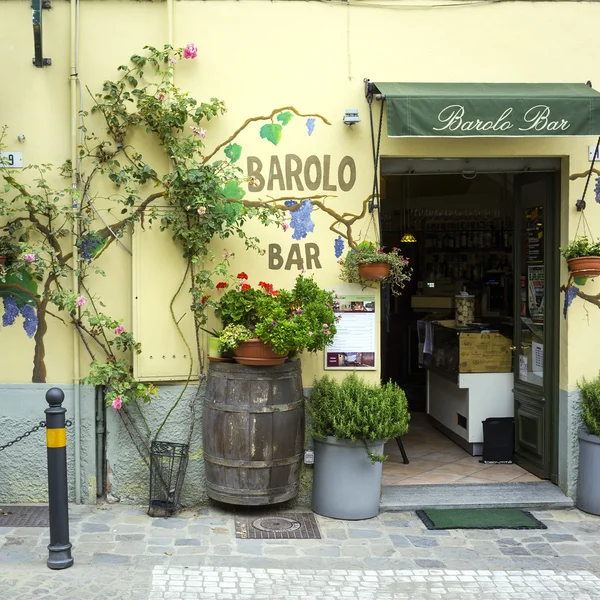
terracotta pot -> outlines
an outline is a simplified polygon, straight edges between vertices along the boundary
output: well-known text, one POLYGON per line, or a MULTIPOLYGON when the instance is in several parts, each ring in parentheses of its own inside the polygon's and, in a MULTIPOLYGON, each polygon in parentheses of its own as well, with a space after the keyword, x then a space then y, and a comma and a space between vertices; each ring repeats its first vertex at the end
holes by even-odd
POLYGON ((384 279, 389 275, 390 268, 390 264, 386 262, 378 262, 372 263, 359 264, 358 267, 360 277, 364 280, 377 281, 384 279))
POLYGON ((600 275, 600 257, 594 256, 588 256, 586 257, 581 257, 569 259, 567 260, 569 269, 571 273, 574 277, 595 277, 600 275))
POLYGON ((261 340, 256 337, 245 342, 240 343, 234 350, 234 358, 237 363, 248 365, 261 366, 272 366, 282 364, 287 359, 287 354, 282 355, 275 352, 261 340))

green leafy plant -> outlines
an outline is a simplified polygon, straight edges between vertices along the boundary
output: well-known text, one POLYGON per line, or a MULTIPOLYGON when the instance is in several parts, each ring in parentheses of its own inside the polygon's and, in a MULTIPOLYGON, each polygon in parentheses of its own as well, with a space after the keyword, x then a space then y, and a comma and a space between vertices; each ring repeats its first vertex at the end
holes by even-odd
POLYGON ((364 441, 371 461, 383 461, 387 457, 372 453, 366 446, 366 442, 392 439, 407 433, 410 417, 404 392, 397 384, 390 382, 384 384, 368 383, 353 373, 348 375, 340 382, 327 376, 314 380, 308 405, 308 409, 312 422, 311 432, 314 437, 323 438, 328 436, 354 441, 364 441))
POLYGON ((583 422, 587 430, 590 435, 600 436, 600 375, 589 381, 584 378, 578 383, 578 387, 581 393, 581 414, 583 422))
POLYGON ((292 290, 274 290, 272 284, 262 281, 255 288, 246 282, 249 276, 243 272, 237 275, 239 283, 237 287, 226 292, 219 302, 213 302, 217 315, 221 318, 224 328, 219 337, 223 348, 235 348, 240 342, 257 337, 279 354, 299 353, 305 350, 312 352, 322 350, 334 340, 336 317, 333 311, 334 294, 319 287, 313 279, 300 275, 292 290))
POLYGON ((400 249, 394 248, 388 252, 384 251, 371 242, 363 241, 358 244, 356 248, 352 248, 347 252, 346 256, 338 261, 341 266, 340 279, 351 283, 366 283, 360 276, 359 267, 360 264, 386 263, 390 265, 390 270, 388 275, 383 279, 390 283, 391 290, 394 295, 400 295, 406 283, 410 278, 412 272, 408 265, 409 261, 400 254, 400 249))
POLYGON ((587 236, 578 236, 565 247, 560 249, 561 256, 567 260, 575 258, 594 256, 600 256, 600 241, 590 241, 587 236))
POLYGON ((16 257, 19 253, 19 246, 17 242, 9 235, 0 235, 0 256, 4 256, 9 260, 16 257))

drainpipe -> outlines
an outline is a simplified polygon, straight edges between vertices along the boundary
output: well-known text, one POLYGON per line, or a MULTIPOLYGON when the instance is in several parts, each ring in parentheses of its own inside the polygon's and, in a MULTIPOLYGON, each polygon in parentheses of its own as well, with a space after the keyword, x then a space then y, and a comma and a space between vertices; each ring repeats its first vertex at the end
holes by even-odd
MULTIPOLYGON (((78 128, 78 116, 77 89, 78 84, 77 59, 78 23, 79 0, 72 0, 70 4, 70 97, 71 143, 72 183, 73 198, 72 196, 73 225, 72 238, 73 268, 72 283, 74 292, 78 293, 78 284, 77 269, 78 261, 77 234, 79 226, 78 211, 79 207, 76 192, 78 188, 78 144, 77 140, 78 128)), ((77 330, 73 326, 73 392, 75 439, 75 503, 81 504, 81 428, 80 399, 80 340, 77 330)))
POLYGON ((96 392, 96 470, 97 496, 100 497, 105 493, 104 458, 105 434, 106 429, 105 424, 105 416, 104 395, 102 386, 97 386, 95 390, 96 392))
POLYGON ((171 46, 173 46, 173 31, 174 27, 173 23, 174 17, 174 0, 167 0, 167 43, 171 46))

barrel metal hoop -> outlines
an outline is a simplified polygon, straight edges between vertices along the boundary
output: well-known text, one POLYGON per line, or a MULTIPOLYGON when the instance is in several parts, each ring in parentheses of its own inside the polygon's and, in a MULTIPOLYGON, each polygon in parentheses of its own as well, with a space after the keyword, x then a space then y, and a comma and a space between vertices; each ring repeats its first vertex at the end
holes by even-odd
POLYGON ((291 465, 300 462, 303 454, 298 454, 292 457, 288 457, 279 459, 274 459, 270 461, 250 461, 242 459, 228 459, 211 456, 205 453, 204 455, 205 461, 216 465, 237 468, 249 468, 253 469, 274 467, 291 465))
POLYGON ((262 490, 242 489, 238 489, 221 486, 207 482, 207 489, 220 493, 227 494, 231 496, 272 496, 276 494, 290 492, 290 488, 297 488, 296 483, 289 486, 274 488, 270 488, 262 490))
POLYGON ((304 400, 299 400, 291 403, 262 406, 240 405, 235 405, 211 402, 209 399, 205 399, 205 406, 206 408, 222 412, 247 413, 249 414, 285 412, 297 409, 303 407, 304 400))

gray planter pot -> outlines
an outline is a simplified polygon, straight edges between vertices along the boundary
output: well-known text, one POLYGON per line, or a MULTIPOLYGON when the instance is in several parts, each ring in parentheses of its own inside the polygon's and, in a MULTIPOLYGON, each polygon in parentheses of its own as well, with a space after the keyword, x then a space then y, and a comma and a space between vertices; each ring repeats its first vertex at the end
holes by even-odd
MULTIPOLYGON (((324 440, 314 439, 314 452, 315 450, 312 497, 312 508, 315 513, 337 519, 355 520, 368 519, 378 515, 380 502, 382 471, 382 462, 372 463, 366 452, 364 442, 353 442, 328 437, 324 440)), ((383 453, 384 441, 368 442, 369 450, 379 454, 383 453)))
POLYGON ((588 434, 580 431, 579 436, 580 441, 579 464, 577 498, 577 507, 582 511, 600 516, 600 437, 588 434))

